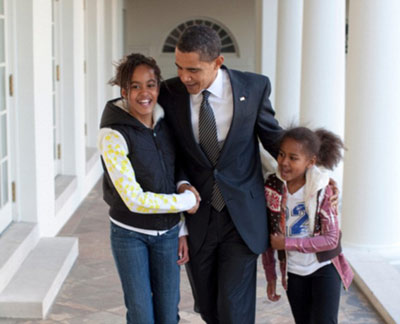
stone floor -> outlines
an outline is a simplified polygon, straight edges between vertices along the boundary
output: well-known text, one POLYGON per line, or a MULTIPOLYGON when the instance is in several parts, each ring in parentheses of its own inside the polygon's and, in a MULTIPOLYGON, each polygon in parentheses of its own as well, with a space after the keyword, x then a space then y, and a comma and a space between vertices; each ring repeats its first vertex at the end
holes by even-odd
MULTIPOLYGON (((30 320, 0 319, 0 324, 84 324, 114 324, 125 323, 125 311, 121 289, 110 251, 108 234, 109 224, 106 205, 101 198, 101 187, 98 183, 60 233, 60 236, 74 236, 79 238, 80 252, 78 259, 66 280, 48 315, 46 320, 30 320)), ((343 291, 340 308, 339 322, 345 324, 361 324, 384 323, 380 317, 354 284, 348 291, 343 291)), ((280 301, 276 303, 269 302, 266 297, 265 289, 266 285, 262 268, 259 264, 258 273, 257 304, 256 323, 264 324, 273 323, 280 324, 293 323, 289 307, 284 293, 280 301)), ((180 308, 181 323, 204 323, 197 314, 193 312, 193 302, 190 289, 184 269, 182 267, 181 301, 180 308)))

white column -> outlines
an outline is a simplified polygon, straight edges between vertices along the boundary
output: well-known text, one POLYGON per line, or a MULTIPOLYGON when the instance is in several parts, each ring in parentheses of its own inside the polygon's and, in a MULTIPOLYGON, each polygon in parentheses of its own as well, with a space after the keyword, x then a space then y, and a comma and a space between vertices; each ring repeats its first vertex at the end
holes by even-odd
POLYGON ((87 70, 86 74, 87 90, 85 95, 87 96, 86 104, 87 114, 88 115, 86 120, 88 131, 87 145, 90 147, 96 147, 98 130, 100 119, 102 109, 103 110, 105 102, 104 91, 105 87, 104 72, 104 23, 103 19, 104 15, 104 0, 99 1, 93 0, 86 0, 87 36, 86 43, 87 41, 86 66, 87 70))
POLYGON ((83 5, 81 0, 73 0, 73 25, 71 29, 73 37, 73 84, 72 88, 74 101, 74 121, 75 133, 73 146, 76 159, 74 166, 76 168, 75 174, 77 175, 80 187, 82 184, 82 180, 85 175, 85 145, 85 103, 85 86, 84 63, 85 58, 84 27, 84 12, 83 5))
POLYGON ((307 123, 311 126, 324 126, 341 135, 343 134, 344 125, 345 55, 345 0, 328 1, 314 0, 306 0, 304 4, 303 35, 302 70, 301 89, 301 106, 300 119, 302 123, 307 123))
MULTIPOLYGON (((99 121, 95 125, 100 125, 100 120, 107 98, 106 90, 107 84, 105 65, 106 63, 106 51, 106 45, 108 49, 111 44, 106 44, 106 32, 105 19, 106 11, 105 13, 106 5, 105 0, 96 0, 96 18, 97 48, 97 52, 96 54, 98 59, 97 72, 97 95, 98 103, 96 116, 92 116, 99 121)), ((97 137, 97 131, 96 133, 96 139, 97 137)))
MULTIPOLYGON (((112 58, 113 62, 117 62, 123 58, 124 52, 124 28, 123 24, 124 20, 123 17, 123 13, 124 5, 123 0, 113 0, 112 11, 112 58)), ((119 87, 115 86, 112 89, 113 97, 117 97, 120 96, 120 92, 119 87)), ((112 69, 112 74, 115 74, 115 68, 112 69)))
POLYGON ((349 17, 349 42, 347 60, 347 86, 345 139, 348 150, 345 157, 342 226, 346 243, 356 246, 375 247, 400 246, 400 219, 397 205, 400 195, 400 147, 397 142, 400 137, 400 21, 400 2, 396 0, 365 0, 351 2, 349 17))
POLYGON ((291 124, 298 124, 299 120, 300 102, 301 59, 302 37, 303 2, 296 0, 280 0, 278 6, 278 28, 277 45, 275 87, 275 102, 276 118, 283 127, 287 127, 291 124))
MULTIPOLYGON (((343 138, 344 134, 345 81, 345 0, 326 1, 316 0, 308 0, 304 2, 303 27, 303 48, 302 55, 300 123, 311 128, 322 127, 329 129, 343 138)), ((342 185, 343 168, 341 163, 331 175, 337 182, 340 189, 342 185)))
POLYGON ((33 105, 32 109, 35 111, 34 122, 35 132, 34 137, 36 167, 34 171, 37 177, 36 182, 37 215, 40 233, 43 233, 46 223, 54 214, 54 203, 55 199, 54 188, 53 156, 52 111, 53 106, 52 97, 52 76, 51 53, 52 40, 51 33, 51 2, 43 0, 33 0, 33 65, 34 75, 33 82, 34 92, 33 105))
MULTIPOLYGON (((83 5, 81 0, 75 0, 71 1, 64 1, 60 3, 62 41, 61 50, 61 65, 62 69, 61 78, 61 84, 62 88, 61 93, 62 122, 63 156, 63 174, 68 175, 78 175, 81 171, 81 155, 84 151, 84 123, 82 116, 84 117, 84 85, 83 81, 84 77, 83 38, 84 31, 83 26, 83 5)), ((84 162, 84 154, 82 159, 84 162)))
POLYGON ((104 99, 109 100, 113 98, 113 91, 111 86, 107 82, 112 78, 114 73, 113 62, 113 45, 114 47, 113 38, 116 36, 112 33, 114 32, 113 25, 113 10, 116 4, 114 1, 104 1, 104 16, 103 14, 104 27, 103 33, 104 39, 104 78, 106 84, 104 90, 104 99))
POLYGON ((29 1, 19 0, 14 3, 16 11, 16 45, 18 49, 15 60, 16 64, 15 87, 15 105, 17 109, 17 141, 16 145, 18 159, 17 166, 18 200, 19 220, 33 222, 37 222, 42 233, 44 224, 54 215, 54 176, 52 118, 52 79, 51 48, 52 44, 51 29, 51 2, 46 0, 35 0, 29 1))
POLYGON ((256 72, 268 76, 270 80, 272 87, 270 98, 273 107, 275 107, 275 81, 276 59, 276 47, 278 0, 255 0, 256 33, 256 72))

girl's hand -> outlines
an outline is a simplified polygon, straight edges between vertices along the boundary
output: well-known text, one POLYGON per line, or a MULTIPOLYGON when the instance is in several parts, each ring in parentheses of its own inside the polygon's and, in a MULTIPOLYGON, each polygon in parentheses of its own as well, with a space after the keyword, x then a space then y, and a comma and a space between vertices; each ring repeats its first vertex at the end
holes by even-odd
POLYGON ((194 186, 184 183, 185 184, 181 184, 178 189, 178 193, 182 193, 186 190, 189 190, 195 195, 196 199, 196 205, 189 210, 187 210, 187 213, 190 214, 195 214, 197 211, 199 207, 201 199, 200 195, 194 186))
POLYGON ((280 250, 284 250, 285 248, 285 237, 283 234, 279 233, 274 233, 276 234, 271 234, 270 237, 271 246, 273 249, 280 250))
POLYGON ((276 280, 274 280, 267 283, 267 293, 268 299, 274 302, 278 301, 279 300, 281 296, 276 294, 276 280))
POLYGON ((178 265, 182 265, 186 264, 189 260, 189 252, 187 240, 187 236, 181 236, 180 238, 179 236, 178 247, 178 259, 177 263, 178 265))
POLYGON ((282 277, 282 285, 286 292, 287 288, 287 281, 284 275, 282 277))

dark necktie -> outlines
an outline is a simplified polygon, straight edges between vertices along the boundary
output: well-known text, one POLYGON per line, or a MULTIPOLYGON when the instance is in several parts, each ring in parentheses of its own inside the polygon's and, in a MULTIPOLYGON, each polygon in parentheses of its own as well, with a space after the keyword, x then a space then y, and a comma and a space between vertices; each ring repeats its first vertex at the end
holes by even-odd
MULTIPOLYGON (((199 139, 200 145, 202 149, 205 153, 212 164, 215 167, 218 161, 219 156, 220 152, 220 148, 218 143, 216 123, 213 111, 209 103, 208 99, 210 95, 210 91, 205 90, 201 93, 203 94, 203 99, 201 103, 199 115, 199 139)), ((218 211, 222 210, 225 204, 220 190, 218 185, 216 181, 214 181, 212 196, 211 201, 212 206, 218 211)))

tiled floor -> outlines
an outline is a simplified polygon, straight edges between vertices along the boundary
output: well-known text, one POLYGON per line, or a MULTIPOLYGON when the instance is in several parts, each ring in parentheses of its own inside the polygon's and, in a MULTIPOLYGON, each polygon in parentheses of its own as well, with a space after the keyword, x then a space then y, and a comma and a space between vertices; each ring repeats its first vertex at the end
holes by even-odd
MULTIPOLYGON (((80 252, 78 259, 62 288, 49 313, 46 320, 26 320, 0 319, 0 324, 84 324, 119 324, 125 323, 125 310, 119 281, 110 251, 108 234, 109 224, 107 213, 107 206, 103 203, 100 183, 98 183, 62 231, 60 236, 75 236, 79 238, 80 252)), ((384 323, 354 284, 348 291, 342 293, 339 318, 339 322, 345 324, 361 324, 384 323)), ((260 324, 274 323, 279 324, 293 323, 288 304, 285 296, 277 303, 268 302, 265 292, 265 281, 262 266, 258 267, 257 306, 256 322, 260 324)), ((204 323, 197 314, 193 312, 193 302, 189 285, 183 267, 182 269, 181 300, 180 309, 181 323, 204 323)))

